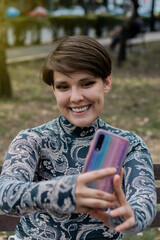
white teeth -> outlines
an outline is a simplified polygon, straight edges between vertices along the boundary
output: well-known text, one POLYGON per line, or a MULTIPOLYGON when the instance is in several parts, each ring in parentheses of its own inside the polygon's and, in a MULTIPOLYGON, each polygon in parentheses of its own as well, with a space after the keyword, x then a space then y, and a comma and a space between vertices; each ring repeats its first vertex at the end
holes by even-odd
POLYGON ((72 108, 72 111, 75 112, 81 112, 85 111, 90 107, 88 106, 80 108, 72 108))

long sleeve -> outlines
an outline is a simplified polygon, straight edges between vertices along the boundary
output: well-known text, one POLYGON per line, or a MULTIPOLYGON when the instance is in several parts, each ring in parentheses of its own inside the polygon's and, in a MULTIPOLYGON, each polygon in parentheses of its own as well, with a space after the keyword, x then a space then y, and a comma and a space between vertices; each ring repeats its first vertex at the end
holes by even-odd
POLYGON ((18 215, 23 215, 39 210, 54 210, 58 212, 67 213, 74 212, 75 208, 74 189, 77 175, 73 175, 54 177, 48 180, 45 180, 34 182, 34 180, 39 163, 40 159, 40 153, 39 138, 37 134, 35 133, 26 134, 25 132, 22 132, 14 139, 10 146, 6 155, 1 177, 0 178, 0 208, 5 214, 18 215))
POLYGON ((95 235, 99 239, 121 239, 123 234, 115 232, 113 228, 118 224, 123 221, 121 218, 110 218, 110 227, 105 226, 100 220, 93 218, 88 214, 78 214, 76 210, 75 197, 75 190, 76 178, 82 171, 89 146, 96 130, 102 128, 127 138, 131 142, 127 157, 124 164, 125 173, 124 176, 123 187, 127 200, 135 212, 136 223, 134 227, 124 232, 126 234, 134 234, 142 230, 151 223, 156 213, 156 195, 152 162, 150 154, 144 142, 137 136, 129 132, 115 128, 98 119, 90 126, 82 129, 71 124, 62 116, 40 126, 20 132, 10 145, 6 154, 0 179, 0 209, 6 214, 22 216, 16 228, 16 236, 21 239, 71 239, 94 239, 95 235))
MULTIPOLYGON (((124 191, 128 202, 131 206, 134 212, 136 221, 135 226, 123 232, 123 233, 128 235, 132 234, 136 234, 138 232, 142 231, 151 224, 156 214, 157 210, 157 200, 155 186, 154 174, 152 161, 150 153, 147 147, 141 138, 135 135, 130 138, 131 144, 129 151, 124 164, 124 170, 125 170, 123 182, 124 191)), ((123 221, 123 219, 112 218, 110 217, 110 226, 115 227, 119 223, 123 221)))

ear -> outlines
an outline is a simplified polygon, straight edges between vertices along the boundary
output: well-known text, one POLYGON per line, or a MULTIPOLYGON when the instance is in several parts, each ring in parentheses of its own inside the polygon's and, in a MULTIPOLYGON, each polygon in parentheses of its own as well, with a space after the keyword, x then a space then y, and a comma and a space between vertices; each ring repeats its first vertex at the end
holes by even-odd
POLYGON ((104 93, 108 93, 111 87, 112 82, 112 78, 110 74, 105 80, 104 85, 104 93))

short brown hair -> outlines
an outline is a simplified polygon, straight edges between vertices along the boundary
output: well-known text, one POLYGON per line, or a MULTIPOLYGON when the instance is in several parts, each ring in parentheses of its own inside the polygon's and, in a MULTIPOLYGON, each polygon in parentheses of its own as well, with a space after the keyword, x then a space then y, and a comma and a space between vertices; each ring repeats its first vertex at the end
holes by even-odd
POLYGON ((82 71, 89 73, 97 77, 101 77, 103 80, 111 74, 111 60, 109 55, 104 47, 98 42, 94 39, 90 37, 86 36, 67 36, 60 40, 56 46, 51 52, 48 56, 45 62, 43 67, 42 72, 43 81, 49 85, 54 85, 53 72, 55 71, 60 72, 66 75, 70 73, 82 71))

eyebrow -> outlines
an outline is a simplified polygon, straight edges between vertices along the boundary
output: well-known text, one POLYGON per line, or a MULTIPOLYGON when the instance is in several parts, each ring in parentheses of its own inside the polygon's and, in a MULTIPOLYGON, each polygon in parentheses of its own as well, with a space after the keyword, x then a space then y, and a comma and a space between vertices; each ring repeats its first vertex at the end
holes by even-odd
POLYGON ((79 80, 80 82, 83 81, 88 80, 92 80, 96 77, 92 76, 88 76, 86 77, 85 77, 79 80))
MULTIPOLYGON (((78 80, 80 82, 86 81, 87 80, 93 80, 95 77, 91 75, 90 75, 88 76, 87 76, 78 80)), ((63 80, 59 79, 61 80, 57 80, 56 79, 55 84, 65 84, 69 82, 68 80, 63 80)))
POLYGON ((63 80, 59 80, 54 82, 56 83, 54 84, 66 84, 68 82, 63 80))

